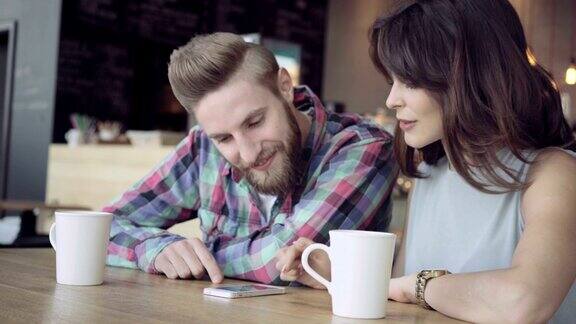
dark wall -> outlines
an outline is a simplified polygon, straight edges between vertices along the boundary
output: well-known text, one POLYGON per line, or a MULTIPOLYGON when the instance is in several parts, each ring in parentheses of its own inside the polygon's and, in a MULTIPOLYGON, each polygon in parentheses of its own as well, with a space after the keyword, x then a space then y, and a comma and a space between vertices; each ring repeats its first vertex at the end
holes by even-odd
POLYGON ((63 5, 56 109, 53 138, 54 142, 63 142, 65 132, 70 128, 69 115, 74 112, 86 114, 101 119, 120 120, 130 129, 162 129, 185 130, 187 122, 186 112, 179 108, 166 111, 167 103, 173 100, 166 76, 168 58, 173 49, 184 44, 194 35, 219 31, 242 33, 260 33, 265 37, 294 42, 302 45, 302 63, 301 80, 319 94, 322 85, 325 25, 327 10, 327 0, 311 1, 232 0, 91 0, 65 0, 63 5))
POLYGON ((10 124, 12 101, 12 94, 14 61, 16 29, 16 21, 0 20, 0 199, 5 199, 7 174, 8 156, 9 151, 8 141, 10 133, 10 124))
POLYGON ((301 73, 302 83, 307 84, 321 97, 325 37, 327 24, 328 0, 290 0, 286 1, 262 0, 257 1, 241 0, 219 0, 212 1, 215 5, 216 16, 211 26, 213 31, 225 31, 239 33, 258 32, 267 37, 296 43, 302 45, 302 69, 301 73))
POLYGON ((61 0, 0 0, 0 22, 16 21, 16 40, 12 99, 8 137, 8 160, 5 198, 13 199, 44 200, 45 194, 48 148, 51 141, 56 73, 57 53, 59 38, 61 0))

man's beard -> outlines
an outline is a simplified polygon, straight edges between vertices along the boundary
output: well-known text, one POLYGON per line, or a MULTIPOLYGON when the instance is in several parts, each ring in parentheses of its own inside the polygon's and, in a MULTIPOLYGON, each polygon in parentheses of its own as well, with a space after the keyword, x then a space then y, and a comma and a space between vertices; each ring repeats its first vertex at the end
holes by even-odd
POLYGON ((247 167, 240 166, 240 168, 249 184, 258 192, 262 194, 277 196, 284 196, 293 190, 298 184, 304 172, 302 168, 301 157, 301 146, 302 136, 295 117, 292 113, 289 104, 282 98, 281 98, 289 128, 289 132, 287 142, 288 148, 284 142, 277 142, 271 147, 264 147, 255 162, 247 167), (257 171, 251 169, 253 167, 261 164, 275 154, 275 160, 268 170, 264 171, 257 171))

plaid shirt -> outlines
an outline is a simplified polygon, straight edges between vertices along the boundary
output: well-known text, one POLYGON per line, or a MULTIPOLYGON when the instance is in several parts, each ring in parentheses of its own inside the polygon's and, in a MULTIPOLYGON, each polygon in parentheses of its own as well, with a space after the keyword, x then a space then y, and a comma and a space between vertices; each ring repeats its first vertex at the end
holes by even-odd
POLYGON ((298 186, 286 196, 277 198, 270 215, 266 214, 257 193, 219 153, 214 145, 201 128, 195 127, 167 158, 150 173, 105 210, 114 214, 107 260, 109 265, 136 268, 155 274, 154 259, 166 246, 184 238, 166 231, 171 225, 199 217, 204 242, 214 255, 225 276, 267 283, 280 284, 279 271, 275 269, 275 256, 278 250, 303 236, 318 242, 327 242, 329 229, 354 229, 384 231, 390 222, 391 208, 391 193, 398 169, 393 157, 391 135, 353 114, 335 114, 326 111, 317 97, 306 87, 299 87, 295 89, 294 105, 312 118, 312 124, 302 152, 307 172, 298 186))

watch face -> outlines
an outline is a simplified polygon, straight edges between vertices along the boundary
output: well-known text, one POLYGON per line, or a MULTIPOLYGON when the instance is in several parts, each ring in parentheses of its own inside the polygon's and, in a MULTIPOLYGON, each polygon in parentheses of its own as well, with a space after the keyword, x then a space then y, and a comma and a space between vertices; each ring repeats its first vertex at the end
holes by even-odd
POLYGON ((445 275, 451 273, 447 270, 433 270, 433 274, 436 276, 440 276, 445 275))

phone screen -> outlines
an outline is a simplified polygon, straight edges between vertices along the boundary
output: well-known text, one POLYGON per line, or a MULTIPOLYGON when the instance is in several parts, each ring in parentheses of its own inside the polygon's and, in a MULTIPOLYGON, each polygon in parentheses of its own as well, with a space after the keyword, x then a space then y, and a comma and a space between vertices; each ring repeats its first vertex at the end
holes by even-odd
POLYGON ((271 288, 265 286, 255 285, 239 285, 237 286, 228 286, 218 287, 218 289, 235 292, 240 292, 259 291, 271 289, 271 288))

